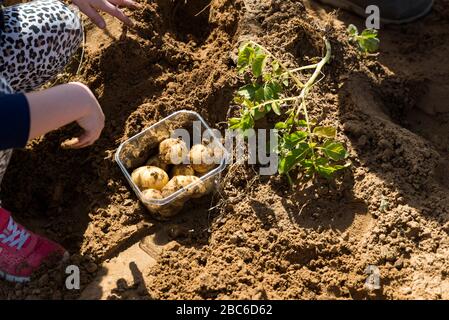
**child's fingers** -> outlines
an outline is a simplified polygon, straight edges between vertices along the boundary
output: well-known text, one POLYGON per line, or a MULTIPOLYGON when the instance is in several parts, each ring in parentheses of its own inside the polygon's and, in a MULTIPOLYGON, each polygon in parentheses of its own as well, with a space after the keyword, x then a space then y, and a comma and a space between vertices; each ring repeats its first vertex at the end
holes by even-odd
POLYGON ((107 26, 106 25, 105 21, 97 11, 92 7, 88 5, 84 5, 79 7, 81 11, 89 17, 95 25, 96 24, 99 28, 103 29, 107 26))
POLYGON ((98 139, 100 134, 96 132, 85 132, 84 134, 79 137, 79 142, 77 145, 78 148, 83 148, 91 145, 98 139))
POLYGON ((108 1, 116 5, 121 6, 127 7, 135 9, 141 8, 142 6, 138 3, 132 0, 110 0, 108 1))
POLYGON ((92 145, 98 138, 98 136, 94 134, 85 133, 79 137, 74 138, 64 141, 61 145, 62 148, 67 149, 78 149, 86 147, 92 145))
POLYGON ((70 147, 72 149, 79 149, 87 147, 93 144, 95 142, 91 140, 81 140, 81 138, 79 142, 75 144, 70 147))
POLYGON ((108 1, 103 1, 98 9, 102 10, 107 13, 115 17, 124 23, 129 26, 131 26, 134 24, 131 19, 124 14, 120 9, 109 2, 108 1))
POLYGON ((87 142, 83 144, 78 144, 74 146, 73 145, 73 149, 81 149, 89 146, 93 144, 93 142, 89 142, 91 141, 87 142))

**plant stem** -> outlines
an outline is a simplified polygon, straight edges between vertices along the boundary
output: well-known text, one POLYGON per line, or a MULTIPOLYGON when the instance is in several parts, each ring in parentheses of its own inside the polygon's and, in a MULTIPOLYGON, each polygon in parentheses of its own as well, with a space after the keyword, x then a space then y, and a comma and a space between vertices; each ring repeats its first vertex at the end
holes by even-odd
POLYGON ((331 45, 329 41, 325 38, 324 38, 326 49, 326 54, 324 58, 317 64, 314 72, 307 82, 306 83, 300 95, 301 95, 303 99, 308 93, 310 89, 316 80, 321 71, 325 64, 326 64, 330 61, 331 55, 331 45))
POLYGON ((283 75, 295 72, 301 71, 303 70, 314 69, 316 68, 318 64, 314 64, 310 65, 304 66, 301 67, 289 70, 288 71, 283 73, 282 75, 283 75))
POLYGON ((296 96, 292 97, 284 98, 281 99, 277 99, 266 101, 257 105, 258 106, 253 107, 252 110, 257 109, 266 105, 278 102, 281 102, 292 101, 300 99, 300 96, 296 96))
POLYGON ((301 103, 298 109, 297 114, 299 114, 300 110, 303 110, 309 133, 311 133, 310 123, 309 120, 307 108, 306 106, 305 99, 316 80, 321 71, 325 64, 329 63, 331 56, 331 45, 328 39, 324 36, 324 40, 326 48, 326 52, 325 57, 323 57, 321 61, 317 64, 314 72, 306 83, 301 91, 300 95, 301 103))
MULTIPOLYGON (((324 58, 317 64, 314 72, 305 85, 300 94, 301 103, 298 109, 297 113, 298 115, 302 107, 309 134, 309 143, 313 142, 312 138, 312 134, 306 103, 306 98, 310 90, 313 86, 317 78, 325 64, 329 63, 331 56, 331 45, 328 39, 324 36, 324 40, 326 48, 326 53, 324 58)), ((314 148, 312 148, 312 157, 315 158, 314 148)))

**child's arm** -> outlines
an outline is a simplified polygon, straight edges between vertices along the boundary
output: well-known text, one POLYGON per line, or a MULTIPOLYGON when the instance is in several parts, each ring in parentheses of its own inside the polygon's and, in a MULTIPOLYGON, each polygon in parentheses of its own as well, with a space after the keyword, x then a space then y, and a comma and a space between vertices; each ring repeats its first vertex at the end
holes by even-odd
POLYGON ((79 83, 69 83, 41 91, 25 94, 29 105, 30 115, 30 126, 29 139, 32 139, 70 123, 76 121, 85 131, 77 143, 70 147, 79 148, 88 146, 94 143, 99 137, 104 125, 104 115, 98 102, 88 87, 79 83))
POLYGON ((32 139, 70 123, 75 121, 84 129, 84 133, 75 144, 69 146, 73 148, 81 148, 92 144, 97 140, 104 126, 104 115, 96 99, 88 87, 79 83, 70 83, 37 92, 22 94, 12 94, 0 96, 0 150, 19 147, 23 147, 29 139, 32 139))

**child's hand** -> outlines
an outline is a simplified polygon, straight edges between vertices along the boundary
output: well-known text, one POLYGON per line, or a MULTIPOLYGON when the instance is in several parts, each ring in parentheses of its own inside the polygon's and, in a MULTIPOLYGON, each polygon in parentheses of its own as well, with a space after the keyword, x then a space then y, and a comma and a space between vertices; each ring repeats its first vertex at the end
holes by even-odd
POLYGON ((104 127, 105 117, 99 104, 95 97, 90 90, 90 89, 85 86, 78 83, 71 83, 71 85, 76 85, 80 86, 80 89, 84 91, 86 95, 90 95, 90 102, 87 103, 86 113, 80 118, 76 120, 80 127, 84 129, 84 134, 79 137, 77 142, 70 146, 72 148, 82 148, 88 146, 92 144, 99 138, 102 131, 104 127))
POLYGON ((90 18, 92 22, 96 24, 99 28, 103 29, 107 26, 104 20, 98 12, 98 11, 102 11, 107 13, 115 17, 120 20, 124 23, 129 26, 134 25, 130 18, 125 15, 122 10, 119 9, 118 6, 122 6, 135 9, 140 7, 140 5, 132 0, 72 0, 73 3, 85 14, 90 18))
POLYGON ((74 148, 82 148, 93 144, 99 137, 104 126, 105 117, 97 100, 88 87, 80 83, 70 83, 37 92, 27 93, 26 96, 28 101, 31 121, 29 139, 35 138, 53 130, 75 121, 84 129, 84 133, 79 137, 73 140, 67 147, 74 148))

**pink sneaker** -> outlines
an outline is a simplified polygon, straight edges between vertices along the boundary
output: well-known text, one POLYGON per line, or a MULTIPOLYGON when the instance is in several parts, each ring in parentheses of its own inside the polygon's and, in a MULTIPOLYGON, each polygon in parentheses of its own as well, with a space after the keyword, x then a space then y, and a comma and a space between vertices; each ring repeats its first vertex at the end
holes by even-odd
POLYGON ((30 280, 30 276, 45 262, 51 259, 60 260, 68 258, 68 254, 64 248, 50 240, 27 231, 24 227, 15 222, 8 211, 0 208, 0 276, 9 281, 18 282, 26 282, 30 280))

